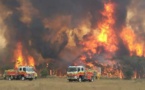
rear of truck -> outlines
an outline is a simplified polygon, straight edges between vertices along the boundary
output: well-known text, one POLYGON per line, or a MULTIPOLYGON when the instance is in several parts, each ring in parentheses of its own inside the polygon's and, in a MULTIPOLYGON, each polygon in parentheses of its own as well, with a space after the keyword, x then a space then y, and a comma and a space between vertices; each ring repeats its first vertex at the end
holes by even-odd
POLYGON ((8 69, 10 70, 5 70, 3 75, 4 79, 10 80, 15 79, 17 78, 18 72, 17 70, 13 69, 8 69))
POLYGON ((32 80, 37 78, 37 74, 34 70, 33 67, 27 66, 21 66, 16 69, 12 69, 6 70, 5 71, 3 75, 4 79, 11 80, 16 79, 18 79, 21 80, 19 79, 23 80, 27 80, 25 79, 32 80))

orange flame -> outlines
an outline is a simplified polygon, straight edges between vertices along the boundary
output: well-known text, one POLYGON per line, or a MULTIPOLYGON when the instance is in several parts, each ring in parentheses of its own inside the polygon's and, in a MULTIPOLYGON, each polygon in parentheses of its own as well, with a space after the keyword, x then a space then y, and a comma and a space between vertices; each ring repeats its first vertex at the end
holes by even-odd
MULTIPOLYGON (((105 4, 104 5, 104 9, 101 13, 104 18, 97 24, 98 27, 95 31, 94 29, 95 34, 94 32, 91 36, 85 37, 85 41, 82 41, 81 43, 83 46, 83 50, 86 54, 87 52, 87 57, 86 55, 82 55, 80 58, 80 59, 85 65, 90 67, 94 67, 94 64, 91 62, 87 62, 86 60, 87 58, 92 59, 92 56, 95 54, 99 54, 103 51, 98 47, 103 47, 105 51, 109 52, 110 53, 115 53, 113 52, 117 51, 118 47, 117 46, 118 42, 116 38, 117 37, 114 31, 113 26, 115 23, 114 14, 115 4, 110 2, 105 4)), ((109 76, 107 77, 112 77, 114 76, 122 78, 123 76, 122 71, 117 69, 114 69, 113 65, 117 64, 116 63, 115 61, 111 61, 107 60, 108 64, 104 64, 104 63, 102 64, 103 68, 103 70, 102 74, 109 76), (110 65, 109 67, 107 66, 110 65)), ((112 57, 108 55, 107 57, 110 58, 112 57)))
POLYGON ((15 63, 16 61, 15 66, 15 68, 18 68, 20 66, 27 66, 25 65, 30 66, 35 66, 34 58, 31 56, 24 56, 22 51, 23 51, 22 43, 20 41, 18 44, 17 42, 17 47, 15 51, 14 52, 14 60, 16 60, 15 63))
POLYGON ((144 43, 139 41, 137 38, 137 37, 131 28, 124 28, 121 34, 121 37, 124 43, 127 47, 129 49, 131 57, 133 55, 141 56, 145 56, 144 50, 145 52, 144 43))
POLYGON ((119 78, 122 79, 123 79, 124 76, 122 70, 120 70, 119 73, 119 78))
POLYGON ((29 66, 33 66, 34 67, 35 66, 35 62, 33 57, 32 56, 28 56, 28 64, 29 66))
POLYGON ((98 27, 97 32, 99 29, 99 33, 96 34, 91 36, 87 37, 85 42, 81 42, 81 44, 85 47, 82 49, 86 52, 87 52, 91 51, 94 55, 95 53, 99 53, 102 51, 100 50, 96 50, 96 48, 100 47, 98 46, 103 46, 106 51, 114 53, 112 52, 114 52, 118 49, 117 47, 118 41, 117 43, 115 32, 114 32, 112 27, 115 22, 115 20, 113 18, 114 10, 113 12, 114 8, 114 4, 110 3, 104 5, 105 8, 103 12, 102 11, 102 15, 106 18, 104 19, 99 23, 98 22, 98 27))
POLYGON ((137 71, 134 71, 133 79, 136 79, 137 77, 137 71))
POLYGON ((114 14, 113 8, 114 10, 114 5, 112 3, 109 3, 104 5, 105 7, 104 6, 105 9, 102 13, 102 15, 106 17, 108 19, 106 19, 101 22, 100 22, 98 26, 100 31, 101 31, 99 35, 98 36, 98 41, 101 42, 107 43, 108 41, 108 37, 112 28, 111 27, 114 23, 115 22, 113 18, 113 12, 114 14))
POLYGON ((93 67, 95 66, 91 63, 87 63, 86 65, 92 68, 93 67))

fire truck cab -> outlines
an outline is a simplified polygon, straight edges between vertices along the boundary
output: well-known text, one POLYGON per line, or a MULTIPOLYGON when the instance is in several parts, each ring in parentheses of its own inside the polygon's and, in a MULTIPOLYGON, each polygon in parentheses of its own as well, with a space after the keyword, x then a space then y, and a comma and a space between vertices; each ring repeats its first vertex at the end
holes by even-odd
POLYGON ((69 66, 67 72, 67 77, 68 81, 71 81, 69 82, 74 81, 80 81, 78 82, 86 81, 90 81, 90 82, 94 81, 95 77, 95 73, 92 69, 88 69, 83 66, 69 66))
POLYGON ((34 71, 33 67, 27 66, 21 66, 19 67, 18 68, 18 72, 23 72, 19 75, 21 75, 21 78, 22 80, 27 79, 31 79, 29 80, 34 79, 37 78, 35 76, 36 72, 34 71))
POLYGON ((24 80, 27 79, 31 80, 35 79, 37 74, 34 70, 33 67, 29 66, 20 66, 16 69, 13 69, 5 70, 4 74, 4 78, 9 80, 18 79, 24 80))

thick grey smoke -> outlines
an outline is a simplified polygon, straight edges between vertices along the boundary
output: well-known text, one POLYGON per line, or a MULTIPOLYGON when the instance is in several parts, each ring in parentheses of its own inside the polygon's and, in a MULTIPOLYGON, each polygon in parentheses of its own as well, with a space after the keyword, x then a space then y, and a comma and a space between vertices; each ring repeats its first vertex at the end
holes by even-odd
POLYGON ((103 8, 103 4, 102 0, 90 0, 92 1, 88 0, 40 0, 42 1, 38 0, 31 0, 34 7, 38 9, 40 12, 43 18, 44 17, 48 17, 52 18, 57 16, 60 15, 71 15, 72 17, 71 26, 73 27, 77 27, 79 23, 80 22, 84 19, 85 19, 87 14, 90 13, 91 13, 92 17, 93 17, 92 20, 92 24, 97 22, 99 20, 100 16, 100 12, 103 8))
MULTIPOLYGON (((0 8, 3 8, 3 10, 7 10, 11 12, 11 14, 4 19, 3 22, 7 27, 7 30, 5 30, 5 38, 7 42, 7 46, 5 47, 7 52, 5 52, 6 57, 10 57, 8 58, 9 60, 12 56, 13 52, 16 47, 17 42, 22 42, 24 49, 28 50, 30 54, 34 54, 30 51, 34 50, 38 53, 42 55, 43 58, 47 58, 60 59, 60 61, 66 60, 70 58, 66 55, 68 55, 74 59, 76 58, 73 58, 79 55, 79 53, 80 47, 78 43, 80 41, 81 31, 81 29, 77 29, 81 24, 83 22, 89 17, 90 32, 96 28, 97 28, 97 23, 101 20, 105 18, 106 17, 102 17, 101 11, 104 10, 104 3, 108 2, 110 1, 115 3, 115 20, 114 29, 117 36, 121 32, 122 28, 126 24, 127 14, 128 8, 133 7, 130 4, 134 5, 134 0, 132 4, 130 0, 1 0, 0 3, 2 3, 5 8, 1 7, 0 8), (73 47, 66 47, 69 43, 69 41, 70 37, 74 37, 75 45, 76 45, 74 49, 68 49, 71 48, 73 47), (76 34, 76 30, 80 33, 76 34), (68 33, 72 32, 72 34, 68 35, 68 33), (65 57, 61 59, 61 55, 65 57), (77 50, 75 51, 72 50, 77 50), (75 54, 73 55, 70 54, 75 54)), ((136 30, 142 30, 144 29, 143 20, 144 17, 136 14, 129 20, 129 23, 133 26, 134 24, 138 26, 137 22, 141 22, 139 23, 140 28, 136 30), (143 17, 139 19, 140 21, 136 18, 136 19, 133 17, 139 17, 143 17)), ((119 45, 118 47, 119 49, 117 53, 119 55, 124 55, 129 54, 128 51, 121 40, 118 36, 119 45)), ((144 6, 144 0, 140 1, 142 2, 138 2, 137 10, 134 11, 142 14, 144 6)))
POLYGON ((55 16, 56 17, 60 15, 69 16, 69 14, 72 18, 70 23, 68 27, 73 28, 77 27, 79 24, 79 22, 81 22, 89 12, 93 15, 92 23, 96 23, 100 16, 98 12, 103 9, 103 4, 101 0, 92 0, 91 2, 87 0, 84 1, 80 0, 55 0, 31 0, 30 2, 27 0, 13 0, 15 1, 7 0, 2 0, 1 2, 9 9, 13 12, 11 16, 10 16, 4 21, 7 26, 8 26, 8 30, 6 32, 9 36, 8 38, 6 35, 6 38, 8 42, 8 47, 11 48, 15 47, 16 43, 18 42, 22 42, 23 46, 28 49, 32 48, 36 49, 37 52, 41 53, 44 58, 56 58, 57 56, 66 45, 68 41, 66 33, 66 30, 63 31, 59 33, 60 30, 58 28, 52 29, 54 28, 45 28, 43 21, 46 18, 52 19, 51 18, 55 20, 55 16), (31 14, 27 17, 31 19, 29 23, 25 23, 21 18, 25 15, 22 14, 27 14, 28 11, 29 12, 29 8, 24 8, 22 3, 27 4, 31 4, 29 5, 24 5, 26 6, 30 6, 37 10, 38 12, 38 16, 31 14), (44 36, 48 36, 47 40, 44 39, 44 36), (31 45, 29 45, 29 40, 31 43, 31 45))
POLYGON ((138 0, 140 1, 133 0, 131 3, 131 4, 128 9, 128 13, 127 20, 128 26, 129 24, 131 28, 132 27, 137 35, 143 37, 141 38, 145 39, 144 34, 145 36, 145 17, 144 16, 145 12, 144 7, 145 9, 145 1, 143 0, 138 0))

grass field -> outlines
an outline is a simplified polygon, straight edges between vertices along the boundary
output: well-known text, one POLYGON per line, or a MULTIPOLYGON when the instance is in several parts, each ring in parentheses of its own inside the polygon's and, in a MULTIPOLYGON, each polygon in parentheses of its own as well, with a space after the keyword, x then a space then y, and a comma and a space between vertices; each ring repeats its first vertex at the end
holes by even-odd
POLYGON ((145 80, 96 80, 93 82, 69 82, 65 79, 67 78, 47 78, 43 79, 39 79, 31 81, 27 81, 15 80, 10 81, 6 80, 0 80, 0 90, 145 90, 145 80))

